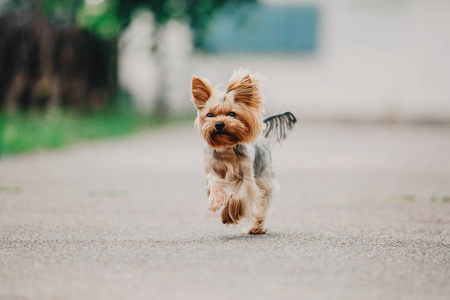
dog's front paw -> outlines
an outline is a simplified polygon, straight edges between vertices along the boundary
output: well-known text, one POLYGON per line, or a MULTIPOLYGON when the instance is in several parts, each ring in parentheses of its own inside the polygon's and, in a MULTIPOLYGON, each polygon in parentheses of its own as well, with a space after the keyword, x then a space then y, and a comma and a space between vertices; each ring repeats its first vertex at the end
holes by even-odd
POLYGON ((239 220, 245 215, 245 207, 242 201, 241 201, 237 199, 231 199, 224 208, 221 214, 221 216, 223 224, 229 225, 234 224, 238 224, 239 220))
POLYGON ((228 226, 229 225, 237 224, 237 220, 233 220, 230 215, 229 208, 229 204, 227 204, 222 211, 221 214, 222 223, 228 226))
POLYGON ((267 231, 267 229, 257 226, 259 227, 253 227, 248 230, 248 234, 265 234, 267 231))
POLYGON ((220 207, 226 204, 227 200, 227 194, 223 191, 216 191, 213 193, 211 193, 208 199, 208 204, 209 210, 214 211, 214 212, 219 209, 220 209, 220 207))

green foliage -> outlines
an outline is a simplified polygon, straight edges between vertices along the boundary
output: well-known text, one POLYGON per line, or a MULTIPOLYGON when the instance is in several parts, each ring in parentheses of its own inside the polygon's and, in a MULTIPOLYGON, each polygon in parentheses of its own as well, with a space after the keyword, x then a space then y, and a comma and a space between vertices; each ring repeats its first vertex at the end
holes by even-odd
MULTIPOLYGON (((103 38, 108 39, 114 37, 129 24, 135 11, 139 9, 150 9, 154 14, 156 25, 161 25, 172 19, 176 19, 188 23, 195 32, 197 42, 207 28, 213 14, 218 9, 226 4, 237 6, 243 3, 255 2, 258 0, 41 0, 42 10, 51 18, 74 18, 78 25, 103 38)), ((10 0, 10 2, 20 6, 31 1, 21 0, 10 0)))
POLYGON ((77 8, 81 6, 85 2, 82 0, 41 0, 42 9, 49 17, 54 18, 59 18, 70 17, 74 15, 77 8))
POLYGON ((78 25, 86 29, 92 33, 104 39, 110 39, 116 36, 129 24, 135 11, 139 9, 150 9, 154 14, 156 25, 161 25, 172 19, 176 19, 188 23, 194 31, 195 35, 195 46, 201 46, 201 39, 215 11, 226 4, 234 6, 238 6, 244 3, 255 2, 258 0, 38 0, 9 0, 10 3, 20 7, 27 6, 31 7, 30 3, 40 3, 42 9, 50 18, 57 19, 74 19, 78 25))
POLYGON ((74 19, 77 25, 104 39, 110 39, 116 37, 123 27, 123 23, 119 16, 118 7, 118 0, 42 0, 41 4, 42 9, 50 19, 74 19))
POLYGON ((118 35, 122 27, 122 22, 119 17, 117 0, 89 0, 91 1, 86 1, 78 8, 76 16, 77 24, 98 36, 99 36, 105 39, 111 39, 118 35))
POLYGON ((258 0, 119 0, 119 7, 120 17, 126 25, 130 21, 134 11, 139 8, 146 8, 152 11, 155 16, 155 22, 159 25, 163 24, 171 19, 175 19, 189 23, 195 34, 195 40, 194 42, 196 46, 201 46, 201 38, 207 29, 214 12, 226 4, 238 6, 244 3, 255 2, 258 0))

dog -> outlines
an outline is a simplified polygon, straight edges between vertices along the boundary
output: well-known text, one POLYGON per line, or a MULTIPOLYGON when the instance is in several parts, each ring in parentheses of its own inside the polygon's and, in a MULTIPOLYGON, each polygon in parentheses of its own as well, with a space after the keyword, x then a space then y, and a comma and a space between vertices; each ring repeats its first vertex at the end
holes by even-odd
POLYGON ((212 87, 209 80, 193 76, 191 84, 192 101, 198 111, 195 125, 205 141, 205 164, 208 204, 210 210, 215 212, 223 206, 221 217, 223 223, 227 225, 236 224, 243 218, 251 218, 251 226, 248 231, 249 234, 264 234, 267 230, 264 226, 265 219, 277 185, 271 163, 271 147, 276 143, 284 140, 292 129, 297 120, 292 113, 288 112, 263 119, 263 99, 260 89, 260 77, 256 74, 252 74, 241 68, 233 73, 229 81, 225 92, 221 91, 216 87, 212 87))

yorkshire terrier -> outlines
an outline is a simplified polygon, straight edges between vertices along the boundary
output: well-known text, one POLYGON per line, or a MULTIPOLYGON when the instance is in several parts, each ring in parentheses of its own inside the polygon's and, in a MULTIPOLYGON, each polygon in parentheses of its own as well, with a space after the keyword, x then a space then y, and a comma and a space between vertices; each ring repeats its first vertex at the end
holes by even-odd
POLYGON ((247 70, 239 69, 231 76, 225 92, 212 87, 209 80, 193 76, 191 85, 192 101, 197 109, 198 113, 195 124, 206 143, 205 148, 205 165, 207 184, 208 207, 214 212, 224 206, 221 214, 222 222, 227 225, 236 224, 243 218, 250 217, 252 222, 248 234, 263 234, 267 231, 264 225, 267 212, 273 196, 276 183, 273 169, 271 165, 271 146, 287 137, 288 132, 292 130, 296 121, 294 115, 288 112, 262 119, 263 109, 262 102, 263 98, 259 88, 260 78, 254 74, 249 74, 247 70))

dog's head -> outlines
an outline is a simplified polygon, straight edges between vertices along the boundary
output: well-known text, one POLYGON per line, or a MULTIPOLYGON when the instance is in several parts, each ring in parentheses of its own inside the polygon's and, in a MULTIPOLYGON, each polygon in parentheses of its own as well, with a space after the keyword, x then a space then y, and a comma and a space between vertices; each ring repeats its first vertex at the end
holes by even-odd
POLYGON ((200 133, 211 148, 218 149, 223 149, 233 147, 238 144, 245 143, 251 143, 260 135, 262 127, 261 115, 263 111, 262 104, 262 97, 258 87, 259 83, 259 78, 255 75, 251 75, 245 70, 240 69, 233 74, 228 83, 226 93, 211 87, 209 79, 202 79, 194 76, 191 84, 192 100, 198 111, 198 115, 196 121, 196 125, 200 133))

